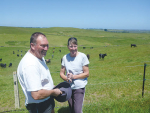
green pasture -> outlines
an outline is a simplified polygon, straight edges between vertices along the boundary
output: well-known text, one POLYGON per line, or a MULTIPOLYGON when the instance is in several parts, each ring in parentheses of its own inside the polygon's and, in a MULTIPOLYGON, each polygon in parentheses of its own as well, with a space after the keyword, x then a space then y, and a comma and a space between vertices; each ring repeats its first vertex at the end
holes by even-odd
MULTIPOLYGON (((37 31, 42 32, 46 35, 50 46, 45 59, 51 59, 51 63, 47 64, 50 70, 55 85, 63 81, 62 80, 59 75, 60 70, 61 66, 61 58, 69 52, 67 48, 67 39, 71 37, 77 37, 78 41, 78 50, 86 54, 90 54, 90 62, 89 67, 90 75, 88 79, 88 85, 86 86, 86 90, 85 97, 83 105, 83 112, 86 113, 149 113, 150 111, 150 33, 121 33, 105 32, 101 30, 91 30, 72 28, 28 28, 6 27, 0 27, 0 60, 2 57, 2 61, 0 63, 6 63, 7 67, 5 68, 0 67, 0 112, 7 111, 17 113, 28 113, 24 106, 25 97, 19 84, 20 109, 15 109, 14 89, 13 76, 13 72, 17 70, 18 63, 19 63, 22 57, 21 56, 17 57, 17 54, 24 55, 29 49, 29 40, 32 33, 37 31), (147 63, 145 77, 146 77, 144 93, 144 97, 142 97, 142 90, 144 67, 144 63, 147 63), (107 55, 103 60, 98 58, 100 53, 106 53, 107 55), (132 47, 130 46, 132 43, 137 45, 137 47, 132 47), (8 67, 10 62, 12 63, 12 67, 8 67), (84 50, 83 47, 87 47, 84 50), (12 54, 14 50, 15 54, 12 54), (52 59, 52 54, 54 56, 52 59), (61 52, 58 51, 61 50, 61 52)), ((68 102, 60 103, 56 101, 55 113, 68 113, 68 102)))

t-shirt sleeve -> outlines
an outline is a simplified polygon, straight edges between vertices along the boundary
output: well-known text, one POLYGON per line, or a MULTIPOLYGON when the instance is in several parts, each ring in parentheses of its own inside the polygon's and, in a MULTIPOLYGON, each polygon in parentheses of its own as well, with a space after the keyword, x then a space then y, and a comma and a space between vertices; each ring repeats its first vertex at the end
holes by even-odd
POLYGON ((89 61, 86 55, 84 53, 83 56, 83 61, 82 59, 83 63, 82 61, 83 66, 90 64, 89 63, 89 61))
POLYGON ((38 72, 40 72, 38 68, 35 66, 31 65, 31 66, 26 67, 24 71, 24 75, 23 73, 24 77, 25 84, 27 91, 36 91, 42 89, 41 81, 40 77, 40 73, 38 72))
POLYGON ((65 66, 65 55, 62 59, 62 61, 61 65, 64 66, 65 66))

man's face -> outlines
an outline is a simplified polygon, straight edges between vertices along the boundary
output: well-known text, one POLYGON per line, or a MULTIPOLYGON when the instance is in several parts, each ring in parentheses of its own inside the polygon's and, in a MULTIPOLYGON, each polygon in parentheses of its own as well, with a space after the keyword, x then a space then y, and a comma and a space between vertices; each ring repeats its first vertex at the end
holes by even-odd
POLYGON ((46 56, 47 51, 49 47, 48 43, 49 45, 47 38, 41 35, 41 36, 38 37, 37 40, 36 44, 34 46, 34 53, 37 58, 42 59, 42 57, 46 56))

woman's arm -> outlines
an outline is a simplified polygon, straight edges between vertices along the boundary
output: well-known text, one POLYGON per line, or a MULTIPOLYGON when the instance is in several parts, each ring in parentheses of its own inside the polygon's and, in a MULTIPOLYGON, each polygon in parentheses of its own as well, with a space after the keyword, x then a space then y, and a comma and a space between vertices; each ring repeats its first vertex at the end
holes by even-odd
POLYGON ((68 82, 72 82, 72 81, 69 77, 68 79, 66 75, 65 74, 65 70, 66 72, 65 66, 62 66, 60 72, 60 76, 63 80, 68 82))
POLYGON ((67 77, 65 75, 65 66, 61 66, 60 75, 60 76, 63 80, 67 81, 67 77))
POLYGON ((76 75, 71 74, 73 73, 69 73, 68 76, 70 79, 83 79, 89 77, 89 70, 88 65, 84 65, 86 66, 83 66, 83 73, 76 75))

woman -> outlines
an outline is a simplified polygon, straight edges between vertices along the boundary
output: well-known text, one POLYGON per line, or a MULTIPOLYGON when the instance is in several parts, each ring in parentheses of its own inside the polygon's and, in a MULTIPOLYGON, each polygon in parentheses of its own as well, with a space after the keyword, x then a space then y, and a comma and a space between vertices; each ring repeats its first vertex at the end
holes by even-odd
POLYGON ((73 37, 72 37, 68 39, 68 45, 67 45, 70 52, 71 53, 65 54, 62 60, 62 65, 60 73, 60 77, 64 80, 70 83, 72 91, 72 95, 68 102, 69 103, 70 111, 72 113, 82 113, 82 108, 84 97, 85 91, 85 87, 87 83, 87 77, 89 77, 89 69, 88 67, 89 61, 87 57, 84 53, 78 52, 77 39, 73 37), (65 74, 66 71, 66 76, 65 74))

